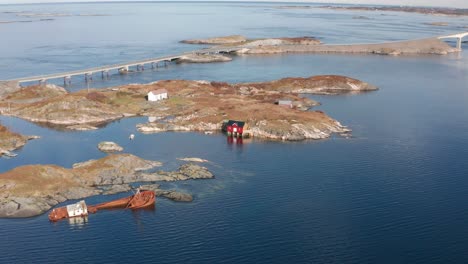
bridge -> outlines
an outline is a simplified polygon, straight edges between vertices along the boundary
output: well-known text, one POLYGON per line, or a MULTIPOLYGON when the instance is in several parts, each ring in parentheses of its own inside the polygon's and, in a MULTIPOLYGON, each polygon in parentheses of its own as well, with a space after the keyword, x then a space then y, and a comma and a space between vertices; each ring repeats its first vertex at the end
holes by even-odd
MULTIPOLYGON (((147 59, 111 65, 109 65, 81 70, 59 73, 46 75, 42 75, 8 80, 5 81, 11 81, 19 83, 19 84, 24 83, 39 81, 40 85, 48 81, 47 80, 62 78, 64 79, 64 85, 71 84, 71 80, 72 76, 84 75, 85 80, 86 82, 91 81, 94 73, 101 73, 102 78, 104 79, 109 77, 109 71, 116 70, 121 73, 128 72, 130 67, 136 67, 136 71, 142 71, 145 69, 145 65, 151 65, 151 68, 159 67, 159 63, 163 62, 165 66, 167 62, 176 61, 186 55, 193 54, 201 55, 212 54, 227 54, 242 50, 244 48, 237 46, 217 46, 185 53, 178 55, 147 59)), ((462 40, 464 37, 468 36, 468 32, 460 33, 436 37, 439 39, 457 39, 457 49, 461 52, 462 40)))
POLYGON ((109 71, 116 70, 120 73, 129 72, 129 67, 136 67, 136 71, 144 71, 146 65, 150 65, 152 69, 158 68, 160 63, 166 64, 179 59, 186 55, 193 54, 201 55, 212 54, 226 54, 241 50, 237 47, 211 47, 213 48, 208 48, 185 53, 178 55, 167 56, 163 57, 146 59, 142 60, 103 66, 98 67, 60 73, 27 77, 8 80, 7 81, 17 82, 18 84, 38 81, 40 84, 44 84, 49 80, 63 78, 65 86, 71 84, 71 80, 72 76, 76 76, 83 75, 86 82, 91 81, 94 73, 101 73, 102 79, 109 78, 109 71))
POLYGON ((461 51, 462 49, 462 39, 467 36, 468 36, 468 32, 463 32, 465 33, 461 33, 450 35, 436 37, 439 39, 451 39, 456 38, 457 40, 457 44, 456 48, 461 51))

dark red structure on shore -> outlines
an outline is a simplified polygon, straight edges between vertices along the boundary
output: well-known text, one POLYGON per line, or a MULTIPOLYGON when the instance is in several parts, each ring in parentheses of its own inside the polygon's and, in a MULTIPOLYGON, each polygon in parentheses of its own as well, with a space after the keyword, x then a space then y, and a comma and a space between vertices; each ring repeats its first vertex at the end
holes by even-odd
POLYGON ((224 123, 222 128, 223 132, 225 132, 230 136, 237 136, 241 137, 243 135, 244 131, 245 122, 241 121, 230 120, 224 123))

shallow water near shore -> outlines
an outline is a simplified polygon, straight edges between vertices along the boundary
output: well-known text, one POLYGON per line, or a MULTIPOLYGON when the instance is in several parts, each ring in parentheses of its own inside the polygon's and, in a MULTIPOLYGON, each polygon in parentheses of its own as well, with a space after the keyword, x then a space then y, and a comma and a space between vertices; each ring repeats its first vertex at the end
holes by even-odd
MULTIPOLYGON (((459 55, 409 57, 321 55, 254 56, 237 57, 229 63, 171 65, 167 68, 122 76, 116 75, 106 82, 95 78, 92 87, 149 82, 161 79, 202 79, 235 82, 265 81, 291 76, 307 76, 321 74, 343 74, 377 85, 380 91, 355 95, 329 96, 309 96, 323 104, 318 108, 353 129, 353 137, 349 139, 338 137, 320 141, 272 142, 254 139, 230 143, 223 134, 180 133, 143 134, 136 132, 135 124, 148 120, 142 117, 125 119, 111 123, 98 131, 66 132, 38 126, 16 118, 0 117, 0 122, 15 131, 42 137, 28 143, 13 159, 0 159, 0 173, 25 164, 55 164, 69 168, 74 163, 106 156, 95 147, 102 140, 114 141, 124 147, 126 153, 164 162, 164 169, 174 169, 183 162, 176 160, 182 157, 200 157, 212 161, 206 165, 217 177, 212 180, 162 183, 162 187, 193 193, 195 200, 191 203, 176 203, 160 198, 154 211, 107 211, 89 216, 86 222, 69 222, 49 223, 46 215, 25 219, 0 219, 0 263, 73 263, 77 261, 115 263, 144 262, 173 263, 359 263, 464 263, 468 257, 468 212, 466 208, 468 181, 468 59, 465 52, 459 55), (137 134, 134 141, 127 140, 131 132, 137 134)), ((328 10, 278 10, 267 4, 154 4, 105 4, 0 6, 0 11, 25 10, 38 12, 49 10, 112 14, 100 17, 66 17, 47 22, 2 25, 11 39, 26 40, 26 35, 13 34, 14 30, 50 29, 73 26, 78 29, 85 23, 119 23, 120 27, 91 27, 82 42, 71 43, 85 36, 75 32, 51 45, 49 36, 37 36, 37 43, 26 43, 13 47, 1 44, 0 79, 54 72, 122 61, 168 54, 197 48, 176 43, 180 39, 240 33, 252 37, 315 35, 327 42, 369 42, 421 37, 457 31, 456 26, 466 22, 465 18, 444 18, 411 14, 391 13, 387 16, 366 12, 374 21, 352 20, 357 12, 340 12, 328 10), (151 35, 144 32, 145 26, 129 30, 128 22, 139 17, 141 23, 147 25, 154 13, 165 19, 166 29, 155 23, 151 35), (419 22, 448 19, 453 27, 430 27, 419 22), (187 29, 166 20, 171 16, 186 18, 187 29), (110 36, 117 43, 113 46, 103 40, 110 36), (221 19, 229 12, 235 19, 221 19)), ((90 205, 127 194, 86 198, 90 205)), ((78 80, 70 90, 81 89, 86 85, 78 80)))

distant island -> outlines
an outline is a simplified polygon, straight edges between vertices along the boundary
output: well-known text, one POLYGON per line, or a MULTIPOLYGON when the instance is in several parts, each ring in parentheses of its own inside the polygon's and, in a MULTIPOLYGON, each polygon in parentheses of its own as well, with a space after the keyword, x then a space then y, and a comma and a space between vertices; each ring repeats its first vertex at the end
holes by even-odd
POLYGON ((202 44, 213 45, 213 47, 198 52, 207 52, 221 50, 234 49, 236 54, 271 54, 294 53, 329 53, 352 54, 404 55, 418 55, 427 54, 444 55, 459 51, 436 37, 432 37, 423 39, 363 44, 324 44, 319 40, 313 37, 308 36, 300 37, 291 37, 256 39, 248 39, 243 36, 238 35, 219 37, 212 38, 184 40, 180 42, 190 44, 202 44))
MULTIPOLYGON (((368 11, 384 11, 403 12, 416 13, 432 15, 436 15, 459 16, 468 16, 468 9, 447 8, 437 7, 422 7, 400 6, 336 6, 329 5, 325 6, 321 6, 317 8, 323 8, 337 10, 345 10, 368 11)), ((286 6, 282 8, 287 8, 286 6)))

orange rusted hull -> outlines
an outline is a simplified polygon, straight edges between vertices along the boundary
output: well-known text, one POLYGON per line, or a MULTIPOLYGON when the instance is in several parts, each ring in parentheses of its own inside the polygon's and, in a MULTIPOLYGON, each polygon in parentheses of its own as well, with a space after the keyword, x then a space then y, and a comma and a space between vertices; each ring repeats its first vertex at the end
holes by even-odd
POLYGON ((149 207, 154 206, 155 202, 155 195, 154 191, 138 191, 136 194, 131 196, 122 198, 112 201, 94 205, 87 206, 85 213, 79 214, 70 215, 69 208, 68 210, 66 206, 54 209, 52 211, 49 215, 49 221, 56 221, 72 217, 82 217, 88 215, 88 213, 95 213, 99 210, 105 209, 122 208, 136 209, 149 207))

